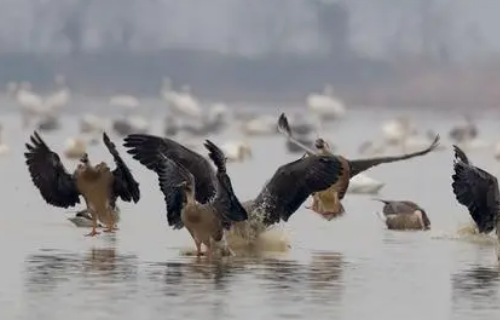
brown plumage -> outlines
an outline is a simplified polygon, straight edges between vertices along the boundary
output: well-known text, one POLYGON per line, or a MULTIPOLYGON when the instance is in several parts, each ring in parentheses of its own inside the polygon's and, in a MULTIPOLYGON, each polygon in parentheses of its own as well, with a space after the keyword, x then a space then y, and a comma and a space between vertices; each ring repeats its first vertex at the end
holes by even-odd
POLYGON ((322 139, 317 139, 315 146, 317 150, 313 150, 302 144, 293 137, 286 115, 282 113, 278 121, 278 131, 286 136, 288 140, 302 147, 308 156, 321 154, 337 159, 341 164, 343 169, 342 174, 336 183, 331 185, 329 188, 317 194, 313 195, 313 203, 310 208, 314 211, 328 218, 329 217, 341 215, 345 211, 341 201, 344 197, 349 186, 350 179, 360 173, 380 164, 388 163, 405 160, 424 155, 435 149, 439 143, 439 136, 438 134, 431 145, 423 150, 416 152, 398 156, 380 157, 362 159, 350 160, 340 155, 335 155, 330 152, 328 144, 322 139))
POLYGON ((117 168, 113 171, 103 162, 94 166, 90 163, 87 153, 82 157, 78 166, 72 175, 68 173, 57 154, 51 150, 35 130, 26 146, 28 150, 25 154, 26 162, 32 181, 39 190, 44 200, 49 204, 57 207, 66 208, 74 206, 80 202, 80 194, 84 198, 87 208, 91 213, 93 227, 90 236, 97 235, 97 219, 107 226, 107 232, 113 232, 115 228, 115 220, 112 211, 115 206, 118 197, 127 202, 138 202, 140 198, 139 184, 134 179, 130 171, 118 153, 114 144, 104 132, 102 140, 113 157, 117 168))
MULTIPOLYGON (((333 157, 316 155, 310 157, 299 159, 279 167, 273 176, 264 186, 256 198, 243 203, 249 215, 249 220, 255 221, 260 220, 265 227, 269 226, 282 220, 287 221, 294 212, 298 209, 311 193, 322 190, 335 183, 342 172, 339 160, 333 157)), ((151 170, 158 172, 161 154, 181 165, 195 177, 195 199, 200 203, 204 203, 214 195, 216 190, 214 178, 216 174, 209 162, 202 156, 170 139, 144 134, 131 134, 125 138, 124 146, 134 158, 151 170)))
POLYGON ((208 201, 202 202, 196 201, 196 178, 184 167, 162 154, 158 156, 156 167, 160 188, 165 197, 167 208, 167 218, 169 225, 177 229, 185 226, 190 233, 195 243, 198 255, 202 255, 201 244, 206 245, 207 253, 211 255, 215 244, 222 242, 225 252, 230 252, 225 239, 224 230, 229 230, 233 222, 240 222, 248 219, 247 213, 234 193, 230 179, 226 171, 226 159, 222 151, 208 139, 204 145, 209 152, 209 157, 215 165, 217 169, 213 182, 216 189, 214 196, 208 201))
POLYGON ((401 201, 387 200, 375 198, 374 200, 384 203, 382 220, 386 223, 388 229, 399 230, 430 230, 431 223, 425 210, 415 203, 411 201, 401 201))

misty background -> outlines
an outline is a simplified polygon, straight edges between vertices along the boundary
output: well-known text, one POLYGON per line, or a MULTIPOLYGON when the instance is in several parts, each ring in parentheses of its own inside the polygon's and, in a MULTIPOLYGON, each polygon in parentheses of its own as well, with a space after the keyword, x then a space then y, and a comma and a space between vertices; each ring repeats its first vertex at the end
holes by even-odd
POLYGON ((396 105, 467 105, 471 104, 496 105, 498 100, 500 38, 495 35, 500 23, 497 18, 500 2, 491 0, 352 0, 346 1, 290 0, 49 0, 0 0, 0 84, 5 85, 10 81, 29 81, 42 91, 52 85, 54 74, 64 74, 74 91, 94 95, 128 92, 140 96, 157 95, 163 78, 169 76, 177 86, 186 83, 197 93, 213 99, 219 98, 258 101, 280 101, 299 102, 311 90, 320 90, 326 82, 332 83, 337 93, 350 103, 396 105))

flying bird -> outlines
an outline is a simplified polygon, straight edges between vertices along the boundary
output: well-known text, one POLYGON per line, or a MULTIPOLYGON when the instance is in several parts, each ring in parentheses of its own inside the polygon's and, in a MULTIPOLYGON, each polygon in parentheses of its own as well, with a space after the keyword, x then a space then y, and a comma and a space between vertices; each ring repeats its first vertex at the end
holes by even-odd
POLYGON ((115 145, 109 138, 107 134, 103 132, 103 142, 113 157, 116 167, 112 172, 105 162, 93 166, 86 153, 81 157, 80 162, 73 174, 68 173, 61 161, 59 155, 51 150, 35 130, 26 146, 28 151, 24 154, 32 181, 45 201, 49 204, 58 207, 65 208, 72 207, 80 203, 80 195, 84 198, 88 210, 92 217, 92 231, 87 235, 92 236, 99 234, 96 229, 98 225, 98 220, 106 225, 106 232, 112 232, 116 229, 113 208, 115 208, 117 199, 120 198, 124 201, 137 203, 140 199, 139 185, 134 178, 130 170, 120 156, 115 145))
MULTIPOLYGON (((257 197, 242 203, 249 216, 247 223, 253 226, 252 230, 257 234, 279 221, 288 221, 291 216, 303 203, 311 193, 323 190, 337 181, 342 172, 341 163, 337 158, 320 155, 314 155, 309 157, 296 160, 279 167, 271 178, 263 187, 257 197)), ((208 161, 204 157, 173 140, 152 135, 140 134, 131 134, 124 139, 127 152, 149 169, 158 173, 161 169, 160 167, 162 155, 180 165, 190 172, 194 178, 195 199, 200 203, 205 203, 215 195, 217 190, 216 173, 208 161)))
POLYGON ((381 164, 405 160, 424 155, 435 149, 439 144, 439 135, 437 135, 431 145, 423 150, 403 155, 350 160, 340 155, 334 155, 331 151, 327 143, 321 138, 317 139, 315 143, 316 151, 302 144, 298 140, 293 137, 286 115, 282 113, 278 121, 278 131, 286 136, 288 140, 298 145, 305 151, 307 156, 316 155, 322 155, 336 159, 340 162, 343 170, 339 179, 320 192, 313 193, 313 202, 310 209, 329 220, 333 217, 341 215, 346 211, 341 202, 345 195, 349 186, 350 179, 362 172, 381 164))

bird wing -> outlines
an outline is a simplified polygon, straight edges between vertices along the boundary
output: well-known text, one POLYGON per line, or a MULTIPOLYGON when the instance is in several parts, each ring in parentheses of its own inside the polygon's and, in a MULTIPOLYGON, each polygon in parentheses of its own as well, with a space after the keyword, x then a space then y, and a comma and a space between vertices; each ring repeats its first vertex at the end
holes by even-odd
POLYGON ((160 189, 164 195, 164 199, 166 203, 167 215, 167 219, 169 226, 173 226, 174 229, 180 229, 184 226, 181 217, 182 210, 186 200, 185 197, 185 193, 183 184, 187 184, 192 189, 195 185, 195 178, 186 168, 161 154, 161 160, 158 162, 156 171, 158 178, 160 189))
POLYGON ((342 172, 342 166, 340 161, 335 157, 320 155, 312 155, 281 166, 265 186, 255 200, 253 207, 256 209, 262 209, 268 216, 269 223, 276 223, 281 219, 287 222, 290 217, 302 204, 307 199, 311 193, 322 191, 337 182, 342 172))
POLYGON ((430 152, 437 148, 439 144, 440 137, 441 136, 437 135, 431 145, 423 150, 398 156, 380 157, 365 159, 349 160, 350 170, 350 176, 351 178, 360 173, 380 164, 393 162, 410 159, 416 157, 425 155, 430 152))
POLYGON ((278 131, 283 134, 287 137, 288 141, 296 145, 304 151, 307 153, 305 154, 312 155, 317 154, 317 152, 312 149, 301 142, 294 137, 293 137, 291 129, 287 118, 285 114, 283 113, 279 116, 277 128, 278 126, 278 131))
POLYGON ((209 152, 209 157, 215 165, 217 169, 216 177, 217 179, 217 192, 213 202, 215 210, 221 219, 224 228, 229 229, 232 222, 239 222, 247 220, 248 216, 247 212, 240 202, 234 192, 230 178, 227 173, 226 166, 226 158, 222 150, 209 140, 206 140, 204 146, 209 152))
POLYGON ((113 157, 116 167, 112 172, 114 178, 113 181, 113 187, 112 206, 115 207, 116 198, 119 197, 124 201, 137 203, 140 199, 140 193, 139 184, 134 178, 130 170, 121 157, 116 148, 116 145, 112 142, 107 134, 103 131, 103 141, 108 150, 113 157))
POLYGON ((216 191, 215 179, 215 172, 209 161, 199 154, 170 139, 146 134, 130 134, 124 140, 124 147, 128 148, 127 152, 150 170, 157 171, 158 164, 161 163, 161 154, 187 169, 195 178, 196 183, 195 188, 196 200, 201 203, 206 203, 213 197, 216 191))
POLYGON ((69 174, 62 163, 59 156, 49 148, 36 131, 30 138, 31 143, 26 143, 26 147, 28 151, 24 153, 31 178, 34 184, 39 190, 44 200, 49 204, 59 207, 66 208, 74 206, 80 202, 79 196, 80 194, 76 185, 76 180, 74 176, 69 174))
POLYGON ((496 178, 487 172, 470 164, 462 150, 456 146, 453 146, 455 150, 454 173, 452 176, 452 188, 458 202, 468 208, 470 214, 478 228, 479 232, 488 233, 495 229, 498 218, 500 206, 500 197, 498 187, 498 182, 496 178), (461 159, 467 160, 466 163, 461 159))

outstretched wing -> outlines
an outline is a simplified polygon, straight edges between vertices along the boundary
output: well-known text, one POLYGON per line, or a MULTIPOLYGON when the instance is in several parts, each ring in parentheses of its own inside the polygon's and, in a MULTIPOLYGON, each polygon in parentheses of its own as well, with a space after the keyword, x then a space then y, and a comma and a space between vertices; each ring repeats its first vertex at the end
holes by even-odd
POLYGON ((416 157, 425 155, 430 152, 434 150, 439 144, 440 138, 438 134, 433 141, 430 146, 420 151, 398 156, 382 157, 371 158, 367 159, 349 160, 350 170, 350 176, 351 178, 358 174, 367 170, 373 167, 384 163, 388 163, 400 161, 410 159, 416 157))
POLYGON ((495 229, 498 218, 500 207, 500 198, 497 179, 487 172, 470 164, 467 159, 464 152, 456 146, 453 146, 455 151, 454 172, 452 176, 452 188, 458 202, 468 208, 470 214, 478 228, 479 232, 488 233, 495 229), (468 162, 463 162, 464 158, 468 162))
POLYGON ((166 203, 168 224, 176 229, 181 229, 183 225, 181 218, 182 209, 186 201, 185 196, 185 192, 183 189, 186 185, 191 188, 193 188, 195 184, 195 179, 189 171, 181 165, 170 159, 162 155, 157 167, 156 172, 157 172, 160 189, 164 195, 164 199, 166 203))
POLYGON ((201 203, 205 203, 215 195, 216 189, 214 180, 215 176, 214 169, 207 159, 197 153, 170 139, 146 134, 130 134, 124 140, 124 146, 133 157, 149 169, 157 172, 158 166, 161 161, 161 154, 187 169, 195 178, 196 184, 195 188, 196 194, 196 200, 201 203))
POLYGON ((59 207, 66 208, 74 206, 80 202, 79 195, 80 194, 77 188, 75 178, 67 172, 58 155, 49 148, 36 131, 30 138, 31 143, 27 143, 26 147, 28 151, 24 153, 31 178, 34 184, 39 190, 44 200, 49 204, 59 207))
POLYGON ((294 144, 300 148, 305 152, 306 152, 306 155, 310 155, 317 154, 317 152, 302 143, 294 137, 293 137, 291 129, 287 118, 284 112, 279 116, 277 127, 279 132, 285 135, 289 142, 293 143, 294 144))
POLYGON ((261 192, 254 201, 253 207, 257 209, 262 209, 267 215, 267 224, 276 223, 281 219, 287 222, 290 217, 303 203, 312 193, 322 191, 337 182, 342 172, 342 166, 340 161, 335 157, 320 155, 312 155, 281 166, 275 173, 271 179, 264 187, 261 192))
POLYGON ((103 131, 103 141, 109 151, 113 157, 116 167, 112 172, 114 178, 113 183, 113 188, 112 205, 114 208, 117 197, 119 197, 124 201, 137 203, 140 199, 140 193, 139 184, 134 178, 130 170, 121 157, 118 152, 114 143, 110 139, 108 135, 103 131))
POLYGON ((217 169, 216 177, 218 183, 216 196, 215 197, 213 203, 217 213, 221 219, 224 228, 229 229, 232 222, 239 222, 247 220, 248 216, 246 211, 235 194, 232 185, 231 180, 226 171, 226 158, 222 150, 209 140, 206 140, 204 146, 209 152, 209 157, 215 165, 217 169))

